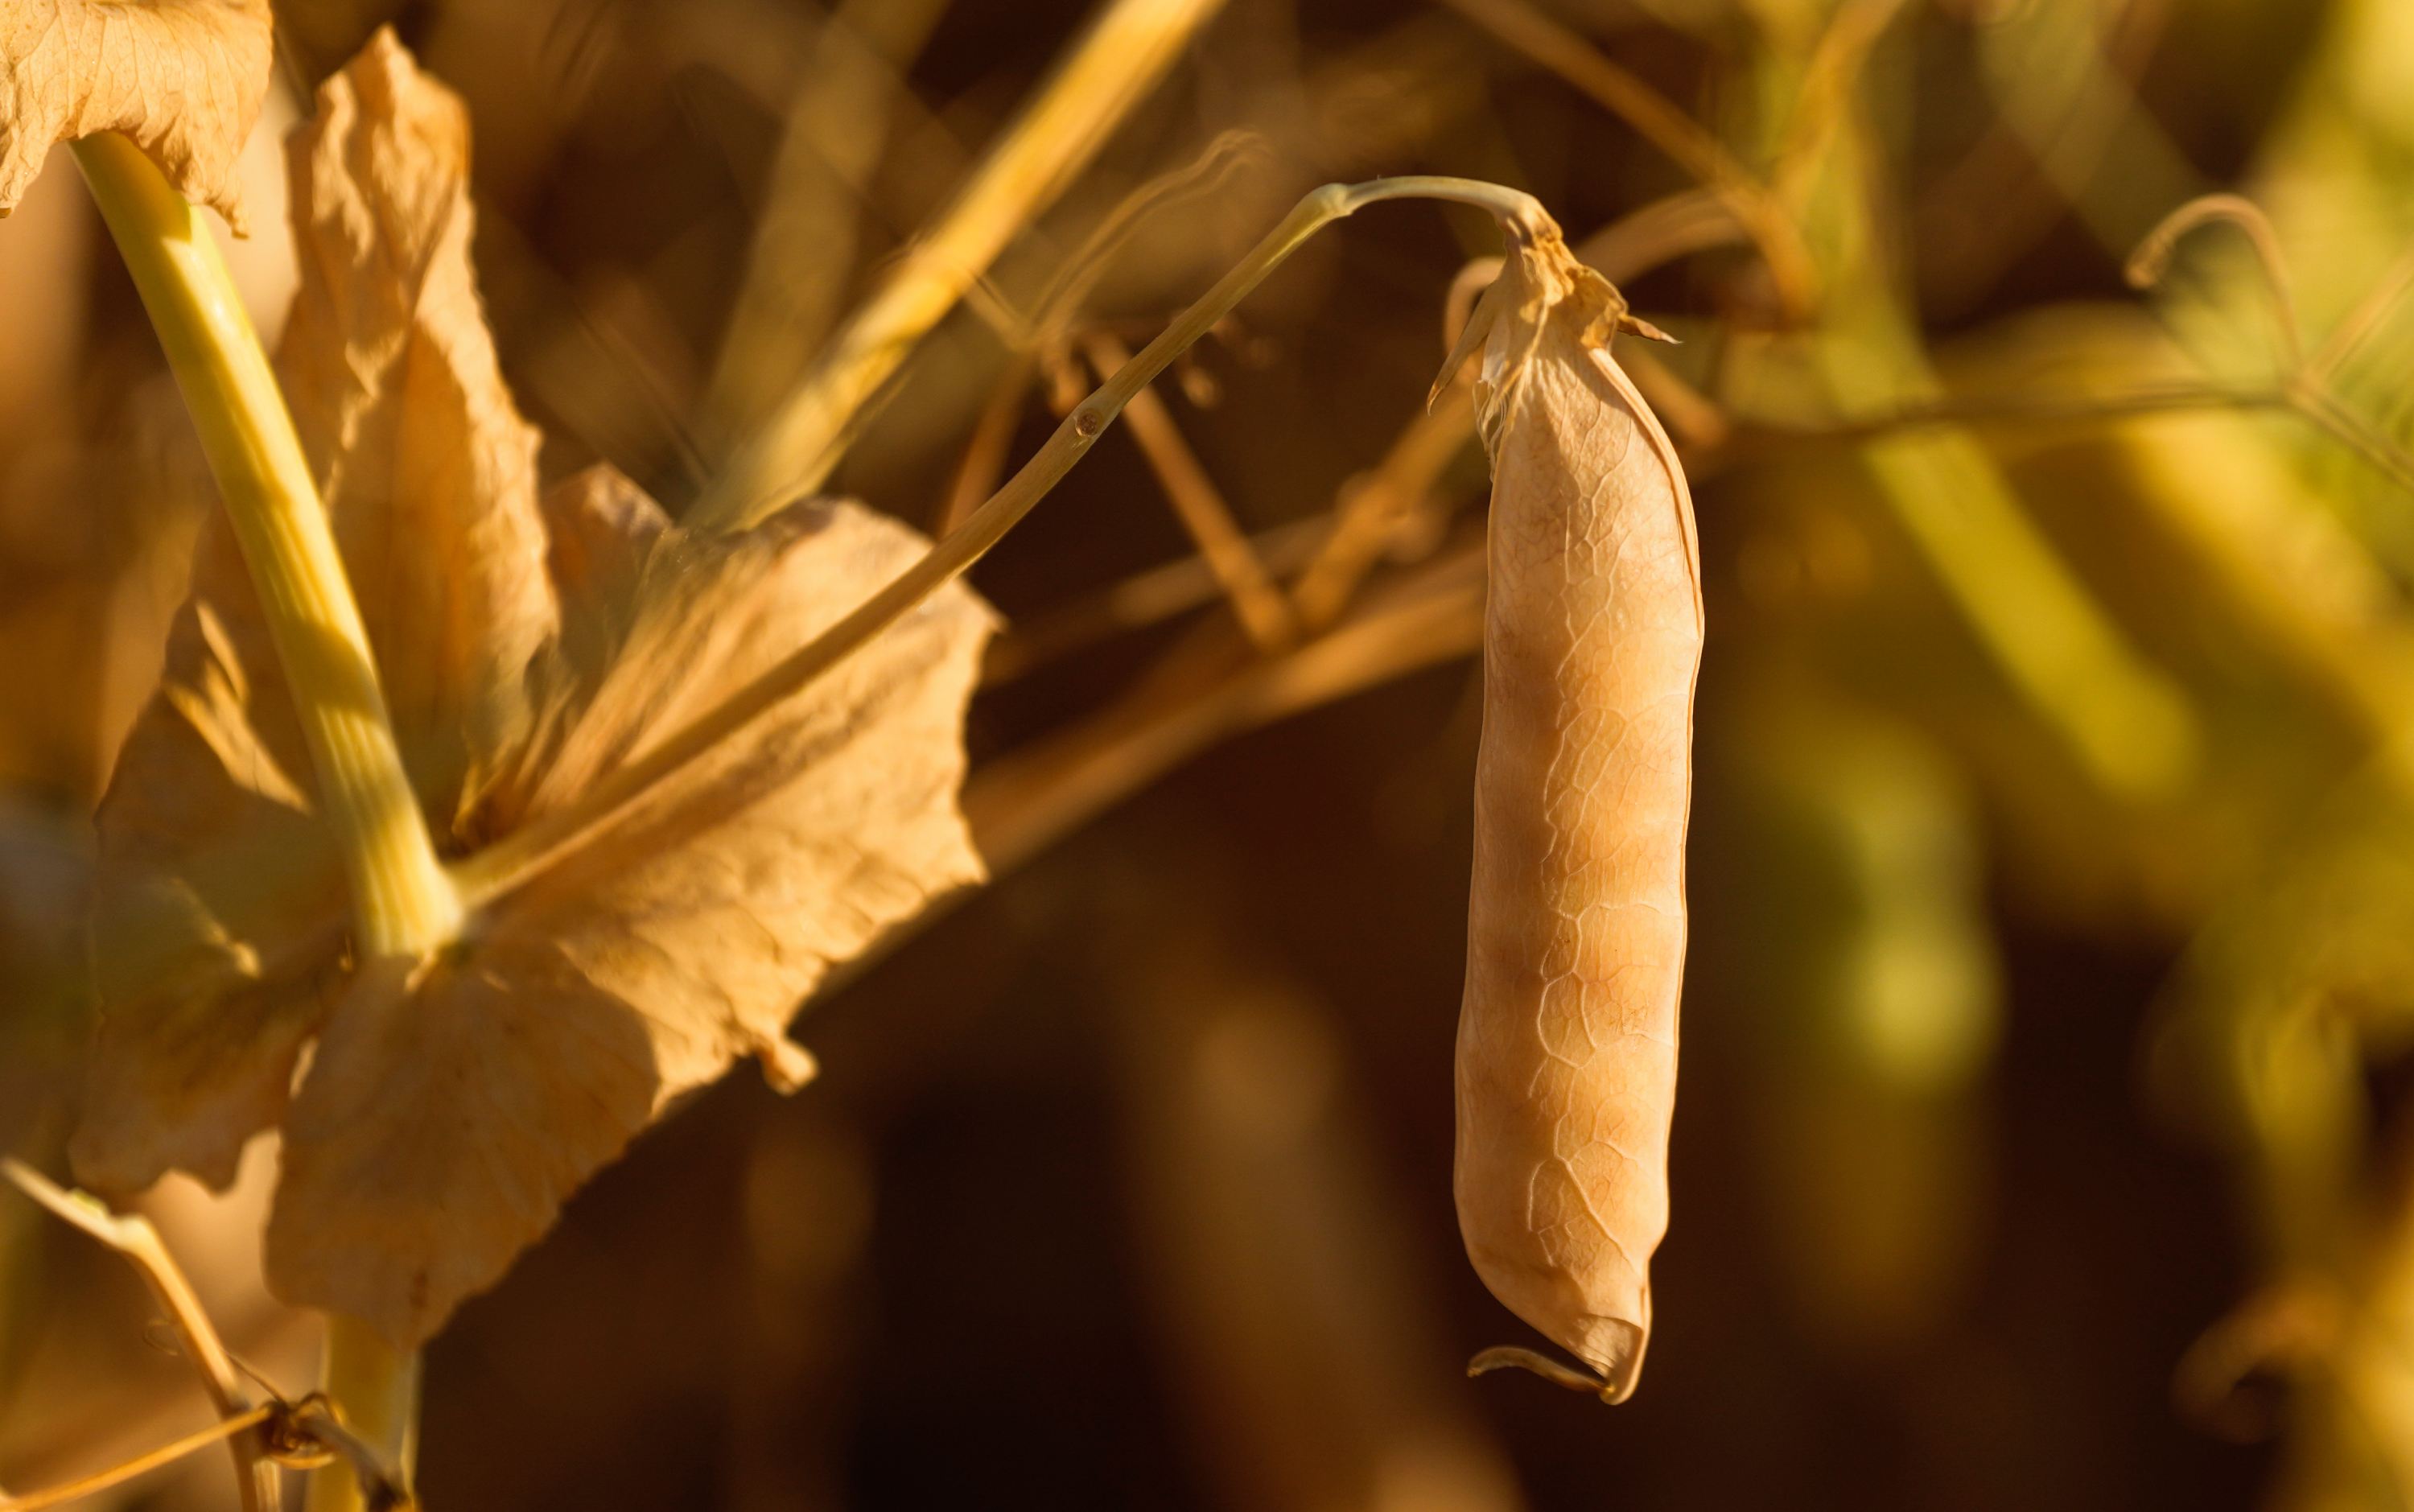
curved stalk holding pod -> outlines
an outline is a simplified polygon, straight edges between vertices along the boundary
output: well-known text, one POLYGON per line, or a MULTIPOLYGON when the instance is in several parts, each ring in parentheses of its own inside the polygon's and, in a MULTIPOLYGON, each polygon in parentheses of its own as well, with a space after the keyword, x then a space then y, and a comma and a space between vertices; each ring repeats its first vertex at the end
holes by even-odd
POLYGON ((1402 176, 1351 185, 1329 184, 1308 193, 1247 255, 1142 350, 1067 413, 1046 442, 1000 489, 913 566, 814 640, 795 651, 743 689, 593 788, 576 804, 537 820, 462 864, 454 873, 461 894, 474 906, 512 890, 743 726, 811 683, 985 555, 1076 465, 1137 395, 1317 232, 1371 204, 1400 199, 1439 200, 1483 208, 1521 232, 1550 226, 1549 217, 1532 196, 1494 184, 1443 176, 1402 176))

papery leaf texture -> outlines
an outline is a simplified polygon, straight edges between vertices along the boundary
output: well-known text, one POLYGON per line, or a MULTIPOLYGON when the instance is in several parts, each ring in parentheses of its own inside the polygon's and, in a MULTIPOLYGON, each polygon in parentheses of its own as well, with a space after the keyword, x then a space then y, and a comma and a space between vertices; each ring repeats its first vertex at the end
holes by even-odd
MULTIPOLYGON (((992 615, 967 587, 949 587, 475 913, 460 940, 430 960, 356 960, 348 950, 341 868, 313 815, 313 780, 296 719, 229 530, 205 541, 158 695, 137 727, 99 815, 102 1026, 71 1155, 81 1180, 122 1193, 179 1167, 223 1185, 250 1135, 281 1125, 284 1160, 268 1235, 269 1280, 283 1299, 365 1317, 400 1346, 417 1345, 549 1227, 563 1200, 678 1096, 752 1055, 784 1086, 808 1064, 784 1029, 827 970, 938 896, 982 876, 959 808, 964 712, 992 615)), ((277 360, 364 615, 412 780, 444 854, 458 859, 560 812, 842 617, 926 549, 916 531, 852 502, 805 501, 740 533, 690 534, 608 466, 539 487, 536 437, 505 389, 471 277, 465 110, 384 32, 320 90, 316 115, 292 142, 292 211, 305 277, 277 360)))
POLYGON ((271 75, 272 47, 269 0, 0 0, 0 216, 11 210, 41 169, 52 144, 107 131, 123 132, 155 161, 180 194, 218 210, 240 234, 247 229, 237 193, 236 159, 260 113, 271 75))

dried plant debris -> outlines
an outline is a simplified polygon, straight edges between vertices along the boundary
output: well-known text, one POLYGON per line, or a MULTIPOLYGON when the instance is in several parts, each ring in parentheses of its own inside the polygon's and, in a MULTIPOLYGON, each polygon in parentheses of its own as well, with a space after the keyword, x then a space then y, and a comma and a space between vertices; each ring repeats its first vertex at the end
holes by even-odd
MULTIPOLYGON (((1456 1200, 1468 1256, 1496 1296, 1600 1374, 1575 1383, 1617 1402, 1632 1391, 1651 1326, 1647 1264, 1667 1225, 1666 1150, 1676 1086, 1677 1014, 1687 929, 1684 859, 1691 781, 1692 698, 1704 632, 1691 494, 1669 439, 1608 351, 1617 330, 1657 335, 1544 224, 1513 232, 1511 256, 1472 318, 1444 378, 1481 344, 1475 404, 1493 467, 1483 732, 1477 771, 1468 974, 1457 1046, 1456 1200)), ((1508 1351, 1477 1362, 1524 1364, 1567 1378, 1537 1358, 1508 1351)))
POLYGON ((55 143, 106 131, 120 131, 134 141, 185 197, 215 207, 241 234, 246 228, 237 192, 236 159, 260 112, 270 78, 272 41, 269 0, 0 0, 0 216, 13 209, 55 143))
MULTIPOLYGON (((228 531, 206 546, 159 695, 139 726, 100 816, 103 1026, 73 1157, 81 1179, 113 1192, 141 1189, 172 1167, 224 1184, 247 1136, 282 1123, 285 1162, 267 1242, 271 1283, 284 1299, 363 1316, 400 1345, 417 1344, 549 1226, 562 1200, 678 1095, 754 1054, 782 1085, 810 1071, 784 1025, 830 966, 981 870, 956 803, 964 768, 961 719, 992 617, 967 588, 951 587, 479 911, 458 942, 433 960, 355 960, 346 953, 341 872, 311 812, 311 765, 228 531)), ((853 608, 925 548, 913 531, 850 502, 798 502, 751 530, 705 537, 681 531, 627 479, 600 468, 539 490, 532 431, 504 391, 469 273, 465 112, 384 34, 320 91, 317 119, 293 142, 293 210, 305 276, 278 362, 361 603, 416 786, 443 849, 458 858, 559 813, 853 608)))
POLYGON ((513 407, 473 281, 467 114, 453 95, 428 84, 389 31, 375 37, 289 145, 300 285, 279 349, 280 378, 371 636, 384 696, 396 725, 438 744, 411 752, 422 802, 440 826, 470 812, 493 780, 503 751, 525 735, 529 712, 522 673, 554 632, 559 615, 545 571, 547 531, 537 501, 538 432, 513 407), (403 549, 412 539, 458 543, 452 552, 403 549))

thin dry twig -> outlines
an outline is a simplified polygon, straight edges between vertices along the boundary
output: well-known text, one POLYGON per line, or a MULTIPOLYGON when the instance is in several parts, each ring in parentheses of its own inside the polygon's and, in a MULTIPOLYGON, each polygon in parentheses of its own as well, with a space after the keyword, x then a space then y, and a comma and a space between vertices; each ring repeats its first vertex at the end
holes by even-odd
MULTIPOLYGON (((223 1424, 254 1410, 237 1369, 193 1290, 150 1221, 139 1215, 115 1215, 96 1199, 65 1189, 14 1158, 0 1158, 0 1175, 42 1207, 123 1256, 137 1271, 175 1330, 183 1351, 201 1376, 203 1387, 223 1424)), ((274 1512, 280 1503, 277 1476, 259 1436, 246 1429, 226 1430, 244 1512, 274 1512)))
POLYGON ((723 473, 697 502, 690 521, 712 528, 738 528, 757 522, 787 500, 812 490, 827 478, 869 403, 882 391, 914 347, 955 305, 1012 238, 1059 195, 1102 147, 1109 134, 1149 91, 1223 0, 1113 0, 924 237, 895 262, 869 299, 842 327, 802 384, 779 404, 760 430, 735 451, 723 473))
POLYGON ((2077 395, 2014 393, 1989 395, 1950 395, 1832 423, 1799 424, 1746 415, 1734 416, 1734 440, 1724 448, 1706 449, 1700 460, 1706 468, 1759 457, 1777 445, 1809 442, 1855 442, 1919 428, 1992 424, 2102 422, 2163 413, 2219 410, 2287 410, 2292 402, 2284 389, 2174 384, 2114 394, 2077 395))
MULTIPOLYGON (((1018 317, 1000 301, 991 322, 1013 353, 977 418, 939 516, 935 534, 944 538, 996 488, 1042 352, 1061 349, 1081 305, 1120 249, 1150 217, 1176 204, 1212 191, 1260 148, 1257 137, 1246 131, 1223 132, 1190 164, 1152 180, 1125 197, 1096 227, 1041 294, 1028 319, 1018 317)), ((1077 391, 1061 408, 1069 409, 1079 398, 1077 391)), ((1051 376, 1061 376, 1061 369, 1051 365, 1051 376)))
MULTIPOLYGON (((1167 407, 1151 388, 1135 394, 1124 416, 1174 512, 1229 601, 1247 636, 1261 651, 1278 651, 1296 638, 1297 629, 1289 606, 1237 524, 1227 502, 1182 435, 1167 407)), ((1095 331, 1080 343, 1091 366, 1102 382, 1131 359, 1131 352, 1110 334, 1095 331)))
MULTIPOLYGON (((1127 695, 1094 717, 977 771, 964 790, 964 811, 992 880, 1005 876, 1057 840, 1218 742, 1408 674, 1472 653, 1482 641, 1483 545, 1477 539, 1372 596, 1342 623, 1272 658, 1253 655, 1229 624, 1211 624, 1164 655, 1127 695)), ((832 972, 832 991, 854 980, 960 906, 968 891, 943 897, 832 972)))
POLYGON ((1727 200, 1712 189, 1691 189, 1647 203, 1609 223, 1575 247, 1576 256, 1616 284, 1629 281, 1645 272, 1697 253, 1743 243, 1750 238, 1727 200))
POLYGON ((1854 96, 1853 84, 1876 46, 1906 7, 1910 0, 1843 0, 1834 9, 1802 70, 1801 88, 1769 176, 1772 197, 1780 206, 1800 207, 1810 196, 1810 180, 1822 155, 1846 119, 1854 96))
POLYGON ((370 1512, 411 1512, 420 1505, 407 1480, 380 1460, 374 1449, 345 1426, 334 1403, 321 1392, 291 1401, 271 1392, 271 1400, 97 1473, 19 1497, 0 1493, 0 1512, 36 1512, 94 1496, 224 1440, 239 1444, 246 1436, 259 1439, 264 1460, 270 1465, 314 1471, 344 1460, 361 1489, 360 1504, 370 1512))
POLYGON ((1334 624, 1406 519, 1430 498, 1436 480, 1474 440, 1472 399, 1467 384, 1453 383, 1431 409, 1422 412, 1404 429, 1374 471, 1347 485, 1322 546, 1293 584, 1293 600, 1301 623, 1312 631, 1334 624))
POLYGON ((823 21, 796 83, 766 197, 704 403, 705 427, 716 441, 736 437, 761 417, 826 336, 838 314, 856 255, 859 230, 855 208, 888 138, 904 88, 902 72, 925 44, 947 0, 849 0, 823 21))
MULTIPOLYGON (((1055 662, 1121 634, 1147 628, 1219 601, 1224 589, 1201 557, 1194 553, 1155 565, 1026 620, 1018 620, 991 644, 983 666, 983 685, 993 686, 1024 678, 1055 662)), ((1254 553, 1275 574, 1296 570, 1307 561, 1333 529, 1330 516, 1318 514, 1254 533, 1249 539, 1254 553)))
POLYGON ((963 804, 983 858, 999 876, 1203 750, 1233 736, 1437 664, 1471 653, 1481 637, 1483 589, 1481 542, 1435 561, 1323 635, 1274 658, 1207 657, 1189 648, 1170 660, 1221 666, 1205 676, 1147 679, 1142 688, 1096 717, 983 769, 968 783, 963 804))
POLYGON ((1237 130, 1219 133, 1190 163, 1155 177, 1126 195, 1097 225, 1035 303, 1032 316, 1017 335, 1016 345, 1028 352, 1065 340, 1079 319, 1082 305, 1123 248, 1151 220, 1165 212, 1216 192, 1241 169, 1265 155, 1265 143, 1256 133, 1237 130))
POLYGON ((1770 193, 1717 138, 1644 80, 1611 60, 1584 37, 1523 0, 1440 0, 1452 9, 1569 82, 1632 127, 1722 200, 1761 253, 1788 320, 1799 320, 1810 309, 1817 289, 1817 273, 1796 226, 1770 193))
POLYGON ((224 1440, 248 1434, 270 1421, 281 1409, 275 1403, 250 1408, 153 1450, 76 1480, 15 1497, 0 1492, 0 1512, 34 1512, 90 1497, 224 1440))
POLYGON ((1014 436, 1021 421, 1036 367, 1029 355, 1017 355, 999 376, 974 426, 931 534, 940 540, 952 533, 995 490, 1004 476, 1014 436))
POLYGON ((1310 192, 1239 262, 1109 381, 1067 414, 1036 455, 958 530, 813 641, 783 658, 746 686, 593 787, 578 801, 541 818, 453 869, 451 881, 472 906, 492 901, 531 878, 663 780, 718 746, 722 740, 820 677, 981 557, 1001 539, 1071 470, 1134 397, 1182 352, 1223 321, 1241 300, 1319 231, 1372 204, 1405 199, 1431 199, 1484 208, 1525 234, 1542 235, 1552 223, 1533 197, 1499 186, 1447 177, 1407 176, 1352 185, 1328 185, 1310 192))
MULTIPOLYGON (((1177 204, 1213 191, 1261 148, 1254 133, 1233 131, 1221 133, 1192 163, 1151 180, 1128 195, 1102 219, 1038 298, 1028 320, 1017 317, 1000 302, 991 322, 1013 354, 978 416, 939 517, 937 536, 948 534, 996 488, 1041 353, 1062 350, 1082 304, 1116 254, 1150 217, 1177 204)), ((1051 362, 1049 369, 1052 381, 1066 377, 1063 364, 1051 362)), ((1059 408, 1068 410, 1079 398, 1079 383, 1059 408)))

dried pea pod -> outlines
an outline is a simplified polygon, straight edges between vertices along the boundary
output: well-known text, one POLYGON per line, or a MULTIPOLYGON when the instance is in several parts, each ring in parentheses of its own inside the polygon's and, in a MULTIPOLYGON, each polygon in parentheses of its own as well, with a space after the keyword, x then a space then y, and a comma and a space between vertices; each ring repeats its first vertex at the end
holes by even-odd
POLYGON ((1477 768, 1468 973, 1456 1050, 1456 1207, 1470 1261, 1498 1299, 1597 1372, 1597 1380, 1519 1348, 1486 1351, 1470 1369, 1517 1364, 1616 1403, 1632 1392, 1651 1327, 1647 1263, 1667 1227, 1666 1152, 1676 1082, 1678 1005, 1687 928, 1684 848, 1690 801, 1692 699, 1704 629, 1691 496, 1671 442, 1609 351, 1618 330, 1655 337, 1603 277, 1575 261, 1552 225, 1510 224, 1511 250, 1444 371, 1447 379, 1481 345, 1475 397, 1495 480, 1489 524, 1483 728, 1477 768))

